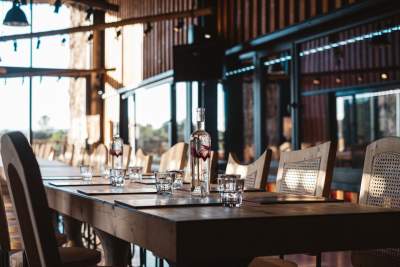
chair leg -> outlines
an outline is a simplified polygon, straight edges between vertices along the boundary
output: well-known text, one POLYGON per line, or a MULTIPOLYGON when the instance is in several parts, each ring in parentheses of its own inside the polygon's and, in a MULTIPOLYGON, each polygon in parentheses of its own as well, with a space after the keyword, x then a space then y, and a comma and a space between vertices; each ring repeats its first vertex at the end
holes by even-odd
POLYGON ((27 253, 23 252, 23 267, 29 267, 29 264, 27 259, 26 254, 27 253))
POLYGON ((8 252, 3 250, 0 247, 0 266, 9 267, 10 267, 10 256, 8 252))
POLYGON ((140 266, 142 267, 146 267, 147 264, 146 249, 140 247, 140 266))
POLYGON ((316 267, 322 267, 322 253, 317 253, 316 256, 316 267))

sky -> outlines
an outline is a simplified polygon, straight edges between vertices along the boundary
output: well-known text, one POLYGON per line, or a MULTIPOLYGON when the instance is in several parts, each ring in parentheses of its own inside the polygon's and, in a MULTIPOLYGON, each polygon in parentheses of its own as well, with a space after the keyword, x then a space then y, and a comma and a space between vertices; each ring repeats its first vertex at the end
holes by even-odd
MULTIPOLYGON (((35 77, 33 80, 33 126, 34 130, 39 128, 38 122, 41 116, 46 115, 50 117, 49 126, 56 129, 65 129, 69 128, 70 121, 69 112, 69 98, 68 94, 69 84, 69 78, 43 77, 35 77)), ((27 131, 29 127, 29 78, 24 78, 0 79, 0 131, 5 130, 23 130, 27 131)), ((33 39, 33 67, 68 68, 69 62, 69 43, 68 36, 53 36, 40 39, 40 46, 37 50, 37 39, 33 39), (64 38, 68 41, 64 44, 60 41, 64 38)), ((58 14, 54 13, 54 7, 47 5, 41 4, 33 6, 33 31, 40 31, 52 29, 69 27, 70 23, 69 10, 63 6, 58 14)), ((17 52, 14 51, 14 44, 12 41, 0 43, 0 66, 8 66, 29 67, 30 61, 30 39, 18 40, 17 45, 17 52)), ((4 26, 2 22, 6 13, 12 7, 12 2, 6 1, 0 1, 0 35, 6 35, 29 32, 31 27, 16 27, 4 26)), ((29 7, 24 5, 22 8, 27 16, 31 23, 29 7)))

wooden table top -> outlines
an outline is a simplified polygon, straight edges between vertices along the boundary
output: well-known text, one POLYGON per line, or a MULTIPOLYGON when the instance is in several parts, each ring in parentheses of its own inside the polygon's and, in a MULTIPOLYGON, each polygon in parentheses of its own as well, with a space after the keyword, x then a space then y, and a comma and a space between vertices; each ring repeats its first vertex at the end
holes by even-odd
MULTIPOLYGON (((150 250, 160 257, 168 260, 179 266, 195 266, 215 264, 245 262, 256 256, 343 250, 400 247, 400 232, 395 230, 400 223, 400 210, 345 203, 328 202, 324 203, 271 204, 261 204, 245 201, 241 208, 229 208, 220 206, 175 207, 159 208, 141 208, 137 209, 117 204, 116 201, 163 199, 167 197, 154 194, 96 195, 84 195, 77 190, 91 190, 94 186, 53 186, 44 181, 50 207, 61 213, 86 222, 107 233, 150 250)), ((259 192, 244 193, 244 198, 265 197, 277 196, 277 193, 259 192)), ((76 171, 76 168, 64 167, 51 167, 66 176, 76 171)), ((125 188, 154 188, 154 185, 148 185, 127 183, 125 188)), ((42 175, 47 177, 49 168, 43 168, 42 175)), ((178 192, 177 197, 189 194, 186 192, 178 192)), ((95 186, 99 189, 106 189, 111 186, 95 186)))

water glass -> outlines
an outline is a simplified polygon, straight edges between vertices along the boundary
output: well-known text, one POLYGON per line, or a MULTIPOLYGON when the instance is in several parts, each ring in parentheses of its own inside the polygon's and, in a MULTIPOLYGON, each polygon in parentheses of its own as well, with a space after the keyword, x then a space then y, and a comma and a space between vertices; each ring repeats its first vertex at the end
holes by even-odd
POLYGON ((100 175, 105 179, 108 179, 110 176, 110 169, 107 165, 103 164, 101 164, 99 168, 100 175))
POLYGON ((133 167, 128 167, 127 174, 131 182, 140 181, 142 180, 142 172, 143 168, 139 166, 131 166, 133 167))
POLYGON ((240 175, 236 175, 224 174, 226 175, 221 175, 218 179, 219 186, 221 189, 220 193, 221 195, 221 199, 224 206, 229 207, 240 207, 242 203, 242 197, 244 189, 244 179, 241 179, 240 175))
POLYGON ((117 187, 122 187, 124 186, 125 178, 125 170, 123 169, 111 169, 110 171, 110 175, 111 185, 117 187))
POLYGON ((170 173, 166 172, 156 172, 155 175, 156 189, 158 194, 172 194, 173 186, 173 180, 170 173))
POLYGON ((80 168, 80 173, 84 181, 91 181, 93 176, 93 174, 91 166, 87 165, 81 165, 80 168))
POLYGON ((184 170, 169 170, 168 172, 170 175, 172 179, 173 183, 173 189, 179 189, 183 187, 184 178, 185 174, 184 170))

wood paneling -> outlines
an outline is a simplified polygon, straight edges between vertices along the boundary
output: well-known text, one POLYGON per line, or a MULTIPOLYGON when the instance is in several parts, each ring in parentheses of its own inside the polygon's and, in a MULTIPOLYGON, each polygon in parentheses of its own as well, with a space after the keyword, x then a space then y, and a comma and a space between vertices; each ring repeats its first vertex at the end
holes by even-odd
MULTIPOLYGON (((345 5, 354 3, 361 0, 216 0, 217 31, 225 40, 228 46, 232 46, 278 30, 320 14, 330 12, 345 5)), ((143 44, 143 79, 145 79, 166 71, 172 69, 172 49, 174 45, 183 44, 187 43, 187 26, 193 22, 196 23, 197 19, 192 19, 188 18, 184 20, 185 26, 183 30, 179 32, 172 30, 178 21, 167 21, 154 23, 152 31, 144 37, 143 44)), ((114 14, 121 19, 139 16, 164 13, 175 11, 189 10, 197 7, 197 0, 109 0, 109 2, 120 6, 119 12, 114 14)))
MULTIPOLYGON (((143 41, 143 80, 171 69, 172 67, 172 49, 174 45, 183 44, 187 42, 187 27, 193 21, 189 17, 183 20, 185 25, 181 31, 177 32, 174 31, 174 26, 178 24, 178 20, 157 22, 152 24, 152 31, 145 35, 143 41)), ((174 11, 179 11, 190 10, 197 7, 196 0, 117 0, 109 0, 110 3, 117 4, 121 7, 118 13, 114 13, 118 18, 123 19, 134 17, 158 14, 166 13, 174 11)), ((146 24, 142 26, 146 29, 146 24)), ((138 59, 132 58, 133 61, 138 59)), ((196 19, 192 19, 195 23, 196 19)))

